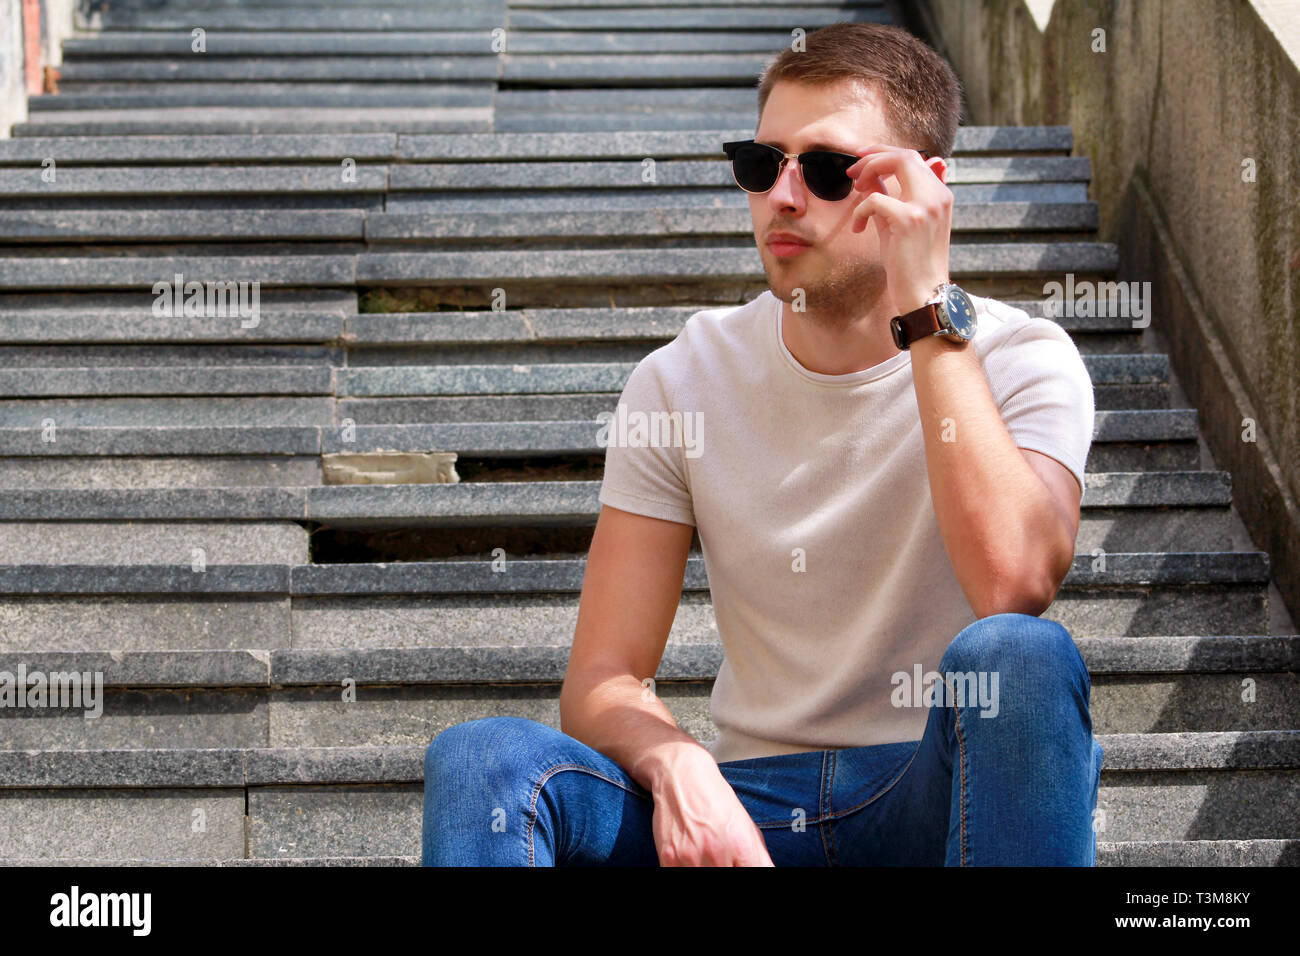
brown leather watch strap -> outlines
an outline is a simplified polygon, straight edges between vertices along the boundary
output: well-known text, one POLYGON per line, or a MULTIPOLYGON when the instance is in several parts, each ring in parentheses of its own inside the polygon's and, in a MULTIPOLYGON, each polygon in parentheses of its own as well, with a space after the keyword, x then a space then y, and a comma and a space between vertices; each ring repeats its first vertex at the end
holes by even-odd
POLYGON ((926 335, 931 335, 939 332, 942 327, 939 318, 939 310, 943 305, 939 303, 930 303, 894 319, 901 329, 901 341, 907 345, 926 335))

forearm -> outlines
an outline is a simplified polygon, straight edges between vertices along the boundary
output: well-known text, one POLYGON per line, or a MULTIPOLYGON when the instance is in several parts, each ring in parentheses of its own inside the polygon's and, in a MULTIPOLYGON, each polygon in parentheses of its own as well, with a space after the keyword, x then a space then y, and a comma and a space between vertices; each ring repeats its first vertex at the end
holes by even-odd
POLYGON ((1070 531, 1046 486, 1026 461, 1003 422, 973 346, 953 344, 940 335, 919 340, 911 345, 914 383, 924 437, 927 469, 937 522, 953 569, 973 609, 981 617, 1010 610, 1037 615, 1045 609, 1066 569, 1060 566, 1067 553, 1072 557, 1073 547, 1062 546, 1070 531))
POLYGON ((685 751, 708 753, 695 739, 678 727, 671 713, 651 687, 643 686, 642 681, 631 673, 585 676, 580 674, 567 676, 561 695, 561 730, 614 760, 648 791, 655 792, 671 769, 674 760, 685 751))

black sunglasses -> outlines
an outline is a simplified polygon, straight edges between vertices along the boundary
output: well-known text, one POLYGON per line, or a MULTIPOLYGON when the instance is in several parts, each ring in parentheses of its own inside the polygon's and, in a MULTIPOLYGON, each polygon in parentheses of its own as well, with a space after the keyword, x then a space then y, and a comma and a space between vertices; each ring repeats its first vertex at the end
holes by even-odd
MULTIPOLYGON (((847 197, 853 186, 853 179, 844 172, 861 158, 856 155, 824 150, 812 150, 797 154, 788 154, 773 146, 749 140, 723 142, 723 149, 730 160, 735 181, 746 192, 759 194, 768 192, 776 183, 790 157, 798 160, 805 184, 814 195, 825 201, 838 201, 847 197)), ((928 159, 931 155, 925 151, 919 151, 922 157, 928 159)))

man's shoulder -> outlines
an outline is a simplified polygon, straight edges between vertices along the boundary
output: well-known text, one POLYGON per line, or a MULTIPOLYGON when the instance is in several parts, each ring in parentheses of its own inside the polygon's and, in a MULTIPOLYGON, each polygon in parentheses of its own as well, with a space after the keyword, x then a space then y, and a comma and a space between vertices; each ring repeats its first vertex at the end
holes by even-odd
POLYGON ((721 355, 734 356, 748 344, 758 345, 757 334, 761 331, 760 317, 769 313, 774 297, 770 291, 765 291, 749 301, 738 305, 718 306, 696 311, 688 317, 679 333, 671 341, 649 353, 640 363, 665 379, 685 370, 692 364, 708 364, 721 355))

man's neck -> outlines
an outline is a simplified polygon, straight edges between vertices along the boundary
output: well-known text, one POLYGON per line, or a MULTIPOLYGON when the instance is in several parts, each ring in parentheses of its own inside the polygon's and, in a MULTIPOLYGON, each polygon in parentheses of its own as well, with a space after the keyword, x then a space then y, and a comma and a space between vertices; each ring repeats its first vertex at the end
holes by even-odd
POLYGON ((803 367, 814 373, 832 375, 847 374, 872 368, 899 354, 900 350, 894 344, 889 326, 893 315, 888 304, 877 304, 861 315, 836 324, 820 322, 808 313, 793 312, 789 303, 782 301, 781 336, 786 348, 803 367))

